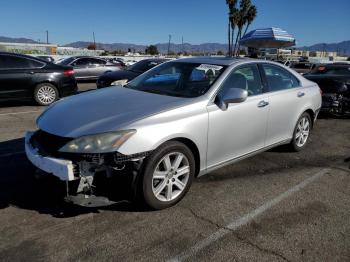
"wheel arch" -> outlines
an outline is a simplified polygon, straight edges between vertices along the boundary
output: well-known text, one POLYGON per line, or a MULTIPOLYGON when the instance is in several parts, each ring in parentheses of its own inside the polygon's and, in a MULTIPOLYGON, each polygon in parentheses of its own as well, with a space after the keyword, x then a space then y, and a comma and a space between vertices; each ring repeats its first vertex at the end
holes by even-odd
POLYGON ((173 138, 162 143, 163 144, 170 141, 175 141, 180 142, 187 146, 191 151, 194 157, 195 161, 195 177, 197 177, 199 173, 200 169, 200 154, 199 150, 197 146, 191 139, 183 137, 175 137, 177 138, 173 138))
POLYGON ((312 109, 308 108, 310 109, 306 109, 303 113, 308 113, 309 114, 311 118, 311 122, 312 126, 311 125, 312 129, 314 124, 315 118, 315 113, 312 109))

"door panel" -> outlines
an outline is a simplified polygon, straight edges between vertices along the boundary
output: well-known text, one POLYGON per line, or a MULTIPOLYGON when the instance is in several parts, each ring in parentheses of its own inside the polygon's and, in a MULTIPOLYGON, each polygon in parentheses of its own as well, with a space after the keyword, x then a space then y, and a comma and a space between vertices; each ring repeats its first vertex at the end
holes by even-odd
POLYGON ((262 64, 261 66, 262 72, 267 81, 269 92, 270 111, 268 121, 266 140, 266 146, 272 145, 289 139, 292 137, 295 125, 304 104, 305 97, 307 94, 307 88, 300 87, 299 80, 291 73, 285 69, 283 67, 271 64, 262 64))
POLYGON ((230 160, 265 147, 265 139, 269 106, 259 107, 259 103, 262 101, 268 102, 268 96, 264 94, 257 96, 249 97, 245 102, 229 105, 227 110, 223 111, 215 105, 216 104, 208 106, 209 120, 208 149, 207 157, 208 161, 208 167, 230 160))
POLYGON ((88 58, 80 58, 76 60, 71 64, 74 68, 75 76, 77 79, 82 78, 89 78, 91 75, 90 70, 91 72, 90 65, 90 59, 88 58))
POLYGON ((306 88, 294 88, 292 89, 269 93, 270 111, 268 122, 267 134, 266 139, 266 145, 271 145, 291 138, 292 137, 295 125, 300 113, 300 109, 303 108, 305 96, 300 98, 297 94, 302 93, 306 94, 307 91, 306 88))
POLYGON ((32 88, 32 79, 37 67, 41 67, 44 66, 44 63, 39 62, 28 59, 23 57, 19 57, 15 55, 8 55, 2 54, 0 57, 0 97, 4 99, 30 97, 32 88))

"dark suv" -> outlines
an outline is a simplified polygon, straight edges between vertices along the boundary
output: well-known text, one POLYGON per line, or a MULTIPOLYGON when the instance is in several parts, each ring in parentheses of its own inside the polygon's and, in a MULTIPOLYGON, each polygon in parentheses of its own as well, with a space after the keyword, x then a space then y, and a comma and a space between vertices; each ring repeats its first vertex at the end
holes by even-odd
POLYGON ((57 65, 31 56, 4 52, 0 52, 0 101, 15 100, 27 100, 34 99, 39 105, 49 105, 59 98, 73 94, 77 91, 77 84, 74 75, 73 67, 57 65))

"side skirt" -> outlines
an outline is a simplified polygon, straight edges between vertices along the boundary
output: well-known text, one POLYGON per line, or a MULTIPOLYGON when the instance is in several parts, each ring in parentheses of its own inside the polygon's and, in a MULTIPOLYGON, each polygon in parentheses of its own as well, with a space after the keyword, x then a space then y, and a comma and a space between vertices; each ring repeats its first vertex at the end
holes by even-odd
POLYGON ((255 155, 266 151, 270 149, 281 145, 288 144, 291 140, 292 139, 287 139, 282 141, 268 146, 257 150, 238 157, 219 163, 211 166, 201 171, 200 172, 197 177, 199 177, 206 174, 223 167, 237 162, 255 155))

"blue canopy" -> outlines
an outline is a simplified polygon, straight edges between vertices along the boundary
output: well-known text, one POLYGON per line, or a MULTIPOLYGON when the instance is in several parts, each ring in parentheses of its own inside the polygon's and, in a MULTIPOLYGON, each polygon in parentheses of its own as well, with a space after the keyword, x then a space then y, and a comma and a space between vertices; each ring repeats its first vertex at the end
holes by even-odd
POLYGON ((256 29, 244 35, 240 41, 240 44, 248 47, 259 48, 277 48, 295 46, 295 38, 286 31, 279 28, 272 27, 270 28, 256 29))

